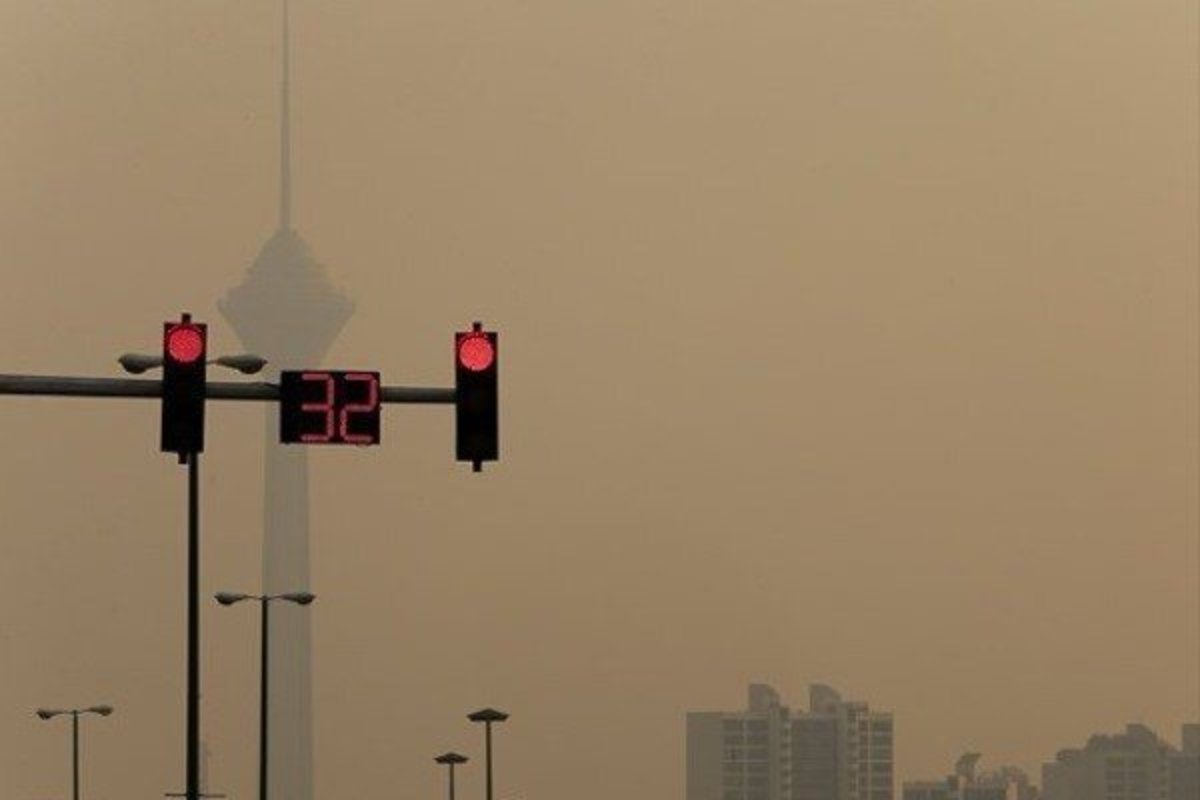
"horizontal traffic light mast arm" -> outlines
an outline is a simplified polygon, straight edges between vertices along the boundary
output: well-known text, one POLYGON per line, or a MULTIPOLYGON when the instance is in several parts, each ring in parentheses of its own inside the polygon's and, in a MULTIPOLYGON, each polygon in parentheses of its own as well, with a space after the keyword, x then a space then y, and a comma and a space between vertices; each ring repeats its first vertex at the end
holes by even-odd
MULTIPOLYGON (((85 397, 129 397, 156 398, 162 395, 161 380, 15 375, 0 375, 0 395, 66 396, 85 397)), ((265 382, 209 382, 205 383, 207 399, 257 401, 278 401, 280 396, 279 385, 265 382)), ((451 388, 384 386, 379 390, 382 403, 415 404, 455 404, 455 390, 451 388)))
POLYGON ((456 400, 455 390, 451 388, 420 387, 382 386, 381 391, 381 403, 433 404, 454 404, 456 400))

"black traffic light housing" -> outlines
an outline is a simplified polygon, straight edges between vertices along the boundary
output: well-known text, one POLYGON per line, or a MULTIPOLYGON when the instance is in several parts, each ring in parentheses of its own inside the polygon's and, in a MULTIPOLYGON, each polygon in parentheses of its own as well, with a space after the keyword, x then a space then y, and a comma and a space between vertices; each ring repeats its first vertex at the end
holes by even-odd
POLYGON ((161 451, 179 453, 181 462, 187 454, 203 452, 204 446, 204 416, 206 389, 207 329, 205 324, 192 322, 189 314, 183 314, 180 321, 164 323, 163 346, 163 369, 161 415, 161 451))
POLYGON ((472 462, 474 471, 481 471, 483 462, 498 460, 498 339, 496 331, 483 331, 481 323, 475 322, 471 331, 455 333, 456 413, 456 460, 472 462))

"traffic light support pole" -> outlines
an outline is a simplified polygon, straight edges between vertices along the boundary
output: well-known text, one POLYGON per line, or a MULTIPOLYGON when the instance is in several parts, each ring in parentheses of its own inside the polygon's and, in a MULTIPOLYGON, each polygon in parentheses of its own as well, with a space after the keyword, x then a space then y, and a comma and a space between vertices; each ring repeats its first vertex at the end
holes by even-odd
POLYGON ((72 710, 72 743, 73 787, 73 800, 80 800, 80 778, 79 745, 79 710, 72 710))
MULTIPOLYGON (((0 378, 0 395, 63 396, 108 398, 114 397, 157 398, 162 394, 161 380, 18 375, 2 374, 0 378)), ((280 397, 279 384, 260 382, 234 382, 208 381, 206 385, 206 398, 215 400, 278 401, 280 397)), ((454 404, 456 392, 453 388, 385 386, 380 389, 380 402, 387 404, 454 404)))
POLYGON ((187 639, 186 760, 186 793, 188 800, 198 800, 200 791, 199 782, 199 615, 199 453, 192 452, 187 455, 188 471, 188 591, 187 614, 188 632, 187 639))
POLYGON ((268 745, 269 723, 268 707, 269 687, 269 611, 270 599, 265 596, 261 599, 260 686, 259 784, 259 800, 268 800, 268 745))

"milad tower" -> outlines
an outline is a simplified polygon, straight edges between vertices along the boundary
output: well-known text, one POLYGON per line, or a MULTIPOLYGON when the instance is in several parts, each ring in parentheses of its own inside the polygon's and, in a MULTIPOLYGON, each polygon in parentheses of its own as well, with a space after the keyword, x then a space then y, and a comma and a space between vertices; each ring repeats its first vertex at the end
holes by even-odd
MULTIPOLYGON (((268 359, 273 379, 279 370, 317 367, 353 311, 353 303, 334 287, 300 235, 291 226, 289 0, 283 0, 282 8, 279 227, 263 245, 241 284, 229 290, 217 305, 247 349, 268 359)), ((310 614, 281 606, 270 624, 269 777, 272 796, 289 800, 313 800, 311 648, 310 614)), ((310 585, 308 464, 306 448, 278 444, 278 407, 265 403, 263 576, 262 591, 269 594, 307 590, 310 585)))

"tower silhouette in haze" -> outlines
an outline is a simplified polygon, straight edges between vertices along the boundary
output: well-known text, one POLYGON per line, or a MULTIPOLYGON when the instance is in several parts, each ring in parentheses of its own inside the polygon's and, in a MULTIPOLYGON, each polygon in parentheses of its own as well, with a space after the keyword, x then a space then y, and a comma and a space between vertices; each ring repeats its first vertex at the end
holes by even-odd
MULTIPOLYGON (((279 226, 261 248, 241 283, 227 292, 217 305, 246 348, 268 359, 273 379, 279 370, 317 366, 353 312, 353 303, 330 282, 323 267, 291 224, 290 59, 288 0, 282 2, 279 226)), ((308 614, 280 614, 270 628, 270 760, 272 795, 289 800, 312 800, 312 740, 311 629, 308 614)), ((264 475, 263 593, 280 593, 310 589, 308 461, 304 447, 286 447, 278 444, 278 407, 266 403, 264 475)))

